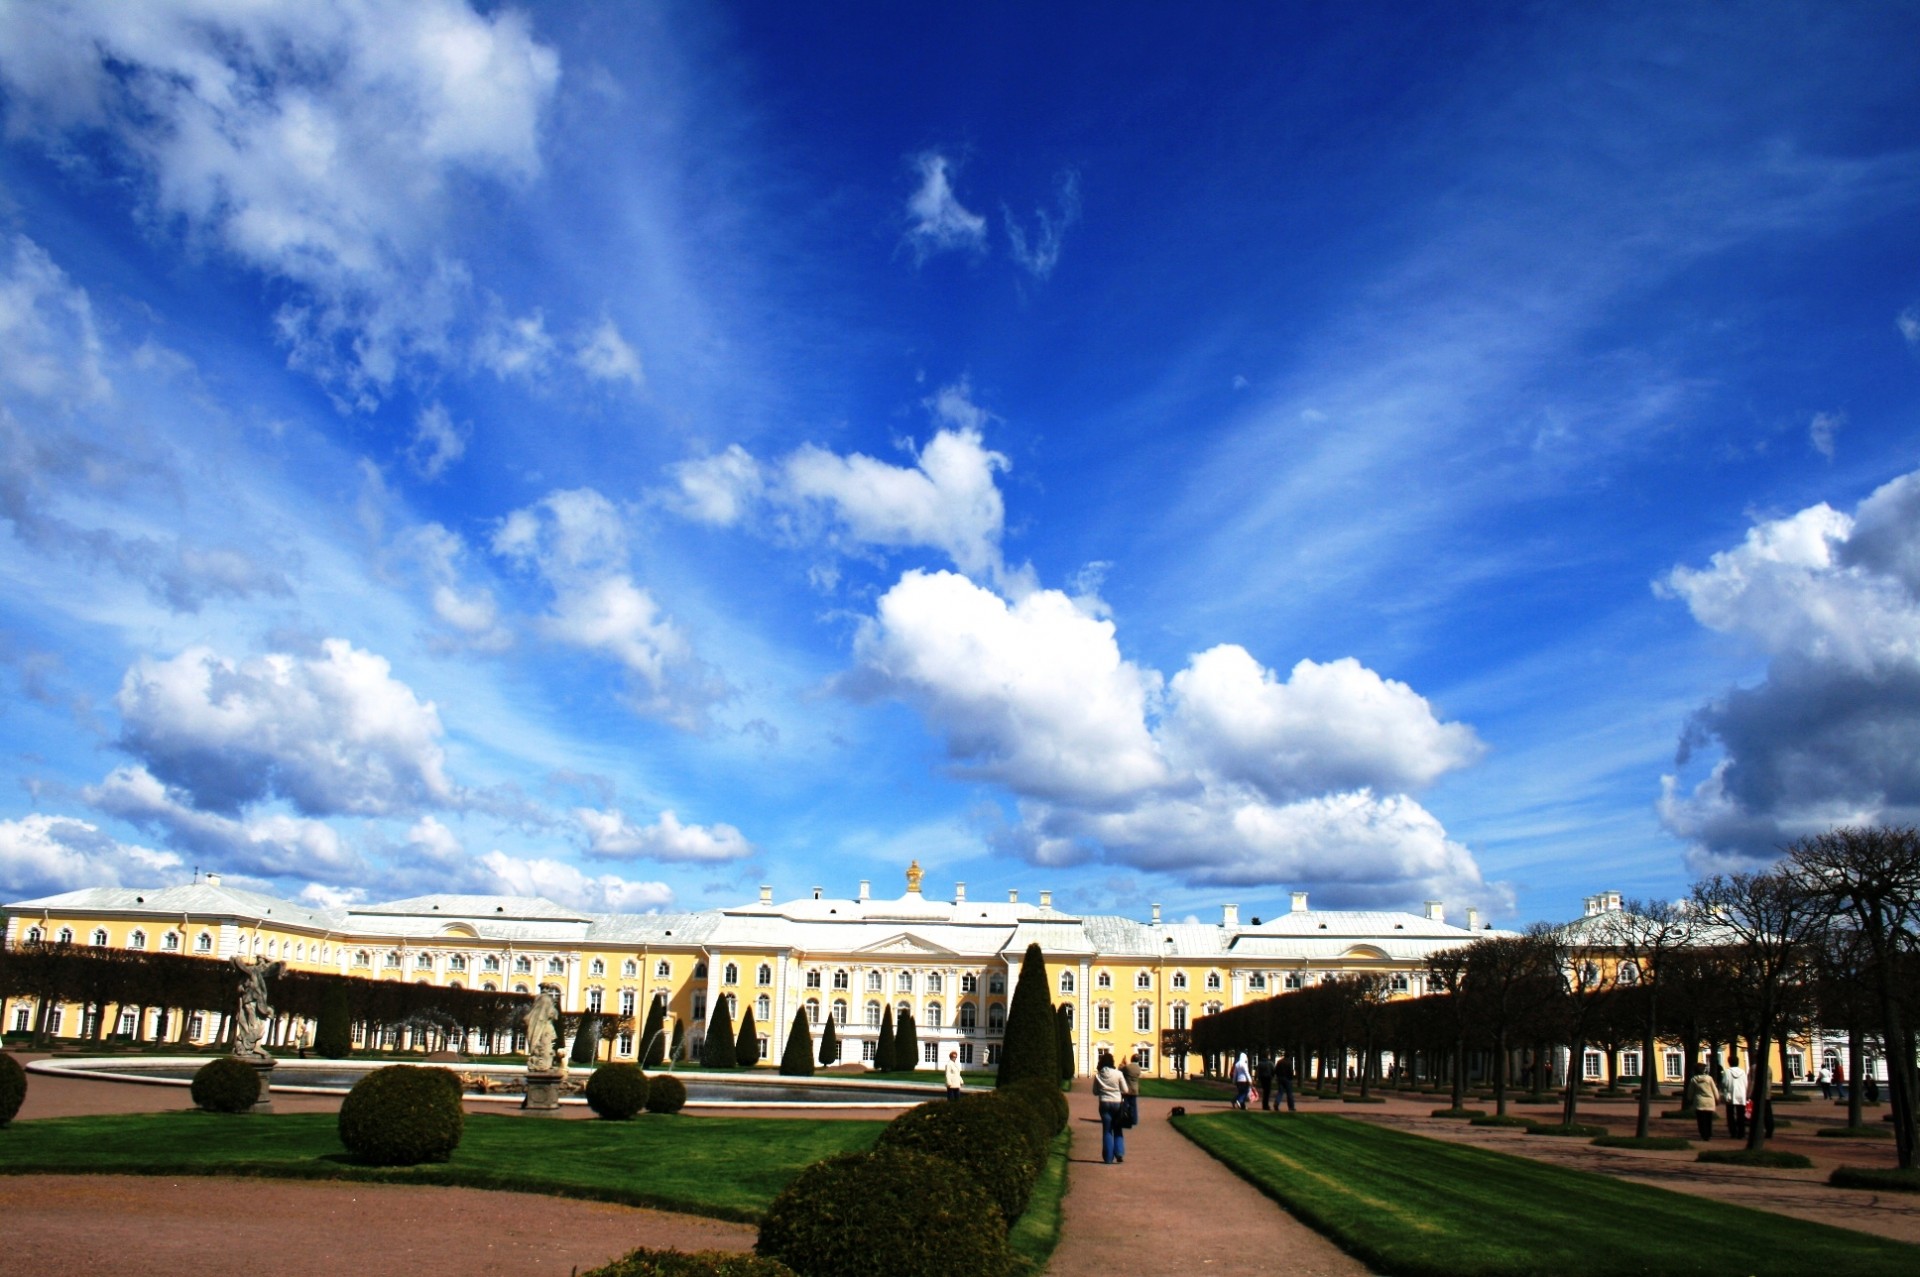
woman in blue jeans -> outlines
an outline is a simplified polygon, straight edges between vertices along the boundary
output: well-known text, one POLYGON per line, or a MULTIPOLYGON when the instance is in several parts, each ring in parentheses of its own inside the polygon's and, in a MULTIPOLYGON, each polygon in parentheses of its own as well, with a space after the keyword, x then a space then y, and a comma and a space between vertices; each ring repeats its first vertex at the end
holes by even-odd
POLYGON ((1108 1164, 1124 1161, 1125 1080, 1109 1051, 1101 1051, 1093 1080, 1093 1088, 1098 1105, 1102 1128, 1102 1161, 1108 1164))

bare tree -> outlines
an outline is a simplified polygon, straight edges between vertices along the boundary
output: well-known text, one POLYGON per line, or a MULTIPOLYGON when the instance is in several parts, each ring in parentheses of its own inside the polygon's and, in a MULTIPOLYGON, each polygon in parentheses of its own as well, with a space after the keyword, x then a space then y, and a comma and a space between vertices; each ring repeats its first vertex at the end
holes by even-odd
POLYGON ((1476 1020, 1491 1037, 1494 1051, 1494 1086, 1497 1115, 1506 1115, 1508 1058, 1512 1034, 1559 989, 1552 949, 1534 935, 1486 937, 1467 947, 1465 982, 1466 996, 1476 1020))
POLYGON ((1641 1082, 1636 1121, 1636 1137, 1648 1137, 1656 1092, 1655 1060, 1664 978, 1669 974, 1676 954, 1693 944, 1693 913, 1668 901, 1649 899, 1628 901, 1621 910, 1608 915, 1609 936, 1619 953, 1620 967, 1617 976, 1623 984, 1637 985, 1643 1013, 1641 1040, 1642 1054, 1641 1082))

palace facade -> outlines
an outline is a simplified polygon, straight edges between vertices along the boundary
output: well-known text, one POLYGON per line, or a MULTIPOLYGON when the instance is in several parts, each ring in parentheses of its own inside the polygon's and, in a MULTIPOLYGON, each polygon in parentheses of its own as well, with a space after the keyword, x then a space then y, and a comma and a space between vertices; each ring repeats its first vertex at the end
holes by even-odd
MULTIPOLYGON (((864 880, 853 897, 811 894, 781 903, 763 886, 756 901, 731 908, 672 914, 591 914, 536 897, 438 895, 324 910, 229 886, 210 873, 191 885, 150 889, 90 888, 0 907, 8 946, 37 942, 152 950, 221 959, 250 954, 301 969, 358 977, 532 993, 544 984, 558 991, 563 1009, 630 1015, 637 1030, 653 1000, 661 1000, 696 1052, 716 999, 728 999, 734 1025, 749 1006, 762 1037, 762 1061, 778 1062, 797 1008, 817 1027, 832 1016, 847 1060, 872 1059, 884 1008, 912 1010, 926 1068, 957 1050, 964 1065, 995 1064, 1014 981, 1028 944, 1042 947, 1054 1003, 1071 1008, 1078 1073, 1090 1072, 1098 1051, 1134 1056, 1151 1074, 1170 1075, 1160 1036, 1206 1014, 1354 971, 1383 972, 1398 993, 1423 993, 1428 956, 1486 934, 1473 910, 1456 926, 1436 900, 1419 913, 1312 909, 1305 892, 1295 892, 1287 914, 1243 920, 1229 903, 1215 922, 1165 922, 1156 904, 1147 919, 1063 913, 1045 890, 1034 901, 970 899, 962 882, 945 898, 929 898, 916 863, 900 896, 877 898, 864 880)), ((27 1032, 39 1012, 30 999, 14 998, 0 1010, 7 1031, 27 1032)), ((82 1006, 49 1008, 55 1037, 85 1037, 82 1006)), ((218 1027, 197 1017, 165 1029, 172 1040, 206 1041, 218 1027)), ((640 1054, 634 1033, 622 1033, 601 1049, 617 1060, 640 1054)), ((108 1022, 127 1033, 126 1018, 155 1011, 114 1008, 108 1022)))

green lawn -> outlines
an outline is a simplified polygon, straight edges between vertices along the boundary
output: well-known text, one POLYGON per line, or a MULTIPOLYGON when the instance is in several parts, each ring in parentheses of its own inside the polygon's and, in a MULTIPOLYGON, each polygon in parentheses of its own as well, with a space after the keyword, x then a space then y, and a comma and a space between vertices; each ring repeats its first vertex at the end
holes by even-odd
POLYGON ((879 1121, 678 1117, 653 1116, 626 1123, 468 1115, 462 1143, 447 1164, 382 1170, 352 1164, 337 1137, 334 1114, 230 1115, 183 1112, 20 1121, 0 1131, 0 1172, 222 1174, 458 1185, 590 1198, 756 1223, 779 1190, 807 1164, 833 1154, 869 1146, 884 1124, 879 1121))
POLYGON ((1231 1085, 1223 1082, 1188 1079, 1171 1079, 1143 1078, 1140 1083, 1140 1096, 1151 1098, 1181 1100, 1229 1100, 1233 1093, 1231 1085))
POLYGON ((1745 1274, 1751 1277, 1802 1277, 1809 1272, 1904 1275, 1920 1272, 1920 1247, 1407 1133, 1335 1116, 1210 1113, 1174 1118, 1175 1127, 1306 1222, 1382 1273, 1405 1277, 1463 1277, 1470 1274, 1552 1274, 1556 1277, 1622 1277, 1627 1274, 1745 1274))
POLYGON ((1062 1131, 1054 1140, 1047 1163, 1036 1182, 1025 1211, 1014 1223, 1008 1238, 1009 1246, 1030 1272, 1037 1273, 1043 1270, 1058 1242, 1062 1225, 1061 1204, 1067 1187, 1068 1159, 1071 1131, 1062 1131))

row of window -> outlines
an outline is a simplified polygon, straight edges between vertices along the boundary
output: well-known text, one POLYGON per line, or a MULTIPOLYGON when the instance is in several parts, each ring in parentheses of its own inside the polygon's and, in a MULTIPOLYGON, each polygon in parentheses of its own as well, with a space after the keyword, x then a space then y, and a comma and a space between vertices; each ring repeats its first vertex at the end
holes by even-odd
MULTIPOLYGON (((168 952, 179 952, 183 946, 181 932, 169 930, 161 933, 160 950, 168 952)), ((203 954, 212 952, 214 945, 212 933, 202 931, 195 939, 192 951, 203 954)), ((148 935, 144 930, 136 929, 129 935, 127 947, 134 950, 145 950, 148 946, 148 935)), ((55 932, 54 943, 68 945, 75 943, 75 934, 71 927, 61 927, 55 932)), ((44 941, 45 933, 40 926, 28 927, 25 936, 25 943, 38 944, 44 941)), ((102 927, 92 932, 91 945, 103 948, 109 944, 109 933, 102 927)))

